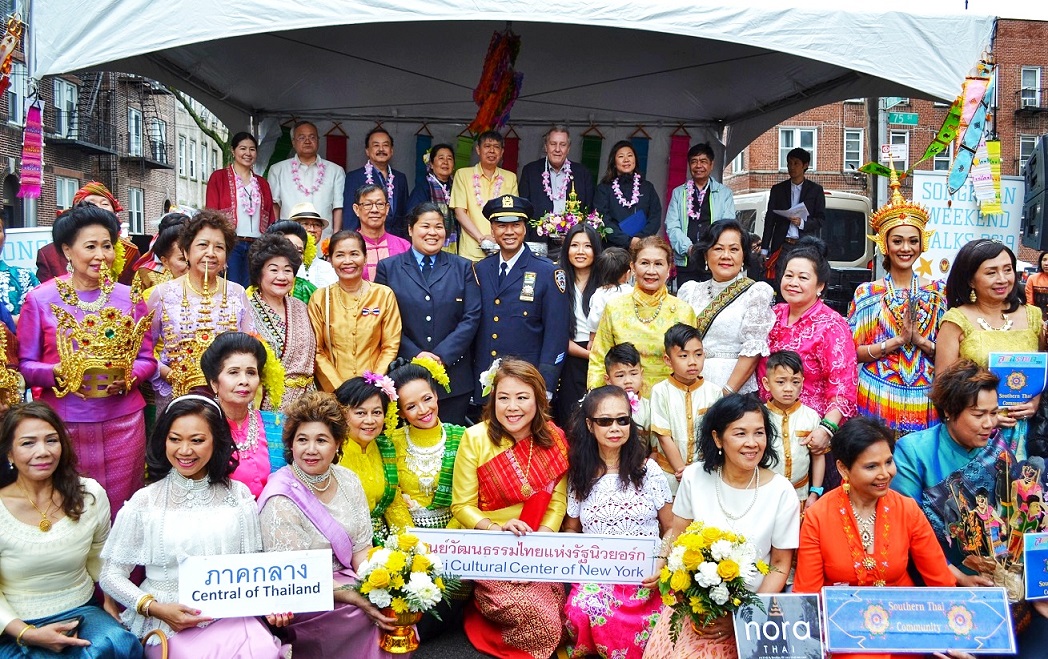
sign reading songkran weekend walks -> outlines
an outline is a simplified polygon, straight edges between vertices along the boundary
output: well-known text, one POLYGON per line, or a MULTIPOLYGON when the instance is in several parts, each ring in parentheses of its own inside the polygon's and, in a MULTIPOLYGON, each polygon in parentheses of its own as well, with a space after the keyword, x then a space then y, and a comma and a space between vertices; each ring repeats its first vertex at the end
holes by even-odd
POLYGON ((179 564, 179 602, 198 608, 206 616, 217 618, 267 615, 276 612, 300 613, 328 611, 333 609, 332 554, 330 549, 297 551, 186 557, 179 564))
POLYGON ((512 534, 470 530, 420 529, 412 531, 441 559, 446 573, 464 579, 623 584, 638 584, 654 572, 654 561, 659 540, 652 538, 584 534, 535 532, 519 537, 512 534))

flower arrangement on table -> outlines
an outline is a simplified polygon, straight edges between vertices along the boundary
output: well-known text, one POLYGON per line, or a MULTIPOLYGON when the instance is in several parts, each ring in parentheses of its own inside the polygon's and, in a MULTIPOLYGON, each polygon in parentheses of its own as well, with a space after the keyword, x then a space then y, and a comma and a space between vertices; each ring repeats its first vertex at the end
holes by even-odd
MULTIPOLYGON (((397 653, 408 651, 417 647, 418 639, 412 626, 420 619, 422 614, 433 609, 443 600, 446 587, 441 560, 415 535, 408 533, 390 534, 385 540, 384 546, 371 549, 366 560, 359 566, 356 590, 386 615, 397 618, 397 631, 382 636, 379 643, 385 650, 397 653)), ((432 614, 439 619, 437 611, 432 614)))
POLYGON ((740 535, 698 522, 693 522, 674 542, 659 576, 659 587, 664 604, 672 608, 671 621, 671 638, 676 643, 684 618, 690 618, 692 626, 697 629, 711 623, 717 618, 732 614, 743 605, 757 605, 763 610, 763 605, 758 596, 747 588, 747 581, 758 574, 765 575, 771 570, 768 564, 757 558, 756 547, 740 535))
POLYGON ((584 213, 573 186, 571 192, 567 198, 564 212, 560 214, 548 212, 539 218, 530 222, 540 236, 563 239, 571 228, 580 223, 584 222, 594 228, 602 238, 610 232, 605 226, 601 217, 595 210, 584 213))

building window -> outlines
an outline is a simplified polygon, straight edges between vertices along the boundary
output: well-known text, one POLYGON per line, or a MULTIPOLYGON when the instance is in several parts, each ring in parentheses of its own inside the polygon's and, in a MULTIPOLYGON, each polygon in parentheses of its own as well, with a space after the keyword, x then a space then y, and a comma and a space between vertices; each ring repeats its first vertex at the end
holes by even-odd
POLYGON ((207 144, 203 143, 200 146, 200 179, 202 182, 207 180, 209 174, 205 173, 205 169, 207 168, 208 160, 208 154, 209 150, 207 144))
POLYGON ((144 228, 144 192, 143 188, 129 187, 128 216, 130 233, 139 234, 145 233, 144 228))
POLYGON ((56 177, 56 203, 58 210, 65 210, 71 208, 73 204, 73 199, 80 186, 79 180, 65 177, 56 177))
POLYGON ((10 76, 10 86, 6 92, 8 112, 8 121, 17 125, 23 125, 26 107, 27 87, 27 70, 25 64, 18 62, 12 62, 10 76))
POLYGON ((179 135, 178 138, 178 162, 177 164, 179 176, 186 177, 187 166, 186 162, 187 158, 187 141, 185 136, 179 135))
POLYGON ((909 131, 902 131, 894 130, 890 132, 890 144, 894 147, 902 146, 903 157, 901 161, 895 161, 894 166, 897 171, 902 171, 908 169, 909 151, 909 131))
POLYGON ((731 162, 731 167, 732 173, 739 173, 745 171, 745 150, 742 150, 731 162))
POLYGON ((128 108, 128 153, 132 156, 143 156, 143 120, 141 110, 134 108, 128 108))
POLYGON ((816 128, 779 128, 779 170, 786 171, 787 154, 791 149, 799 147, 808 151, 811 155, 809 170, 814 172, 817 168, 816 151, 816 128))
POLYGON ((188 156, 189 168, 189 178, 192 180, 196 180, 197 176, 196 172, 197 142, 194 140, 190 140, 189 143, 188 156))
POLYGON ((863 165, 863 129, 845 129, 844 134, 844 149, 843 172, 851 172, 856 170, 863 165))
POLYGON ((954 146, 951 142, 946 149, 934 157, 933 162, 933 171, 949 171, 953 160, 954 146))
POLYGON ((167 164, 168 162, 166 137, 167 137, 167 123, 157 118, 150 118, 150 146, 152 159, 156 162, 167 164))
POLYGON ((54 79, 54 103, 56 111, 55 133, 62 137, 72 139, 77 139, 77 108, 79 88, 74 84, 62 79, 54 79))
POLYGON ((1020 107, 1040 107, 1040 77, 1041 71, 1040 67, 1021 67, 1020 94, 1020 107))
POLYGON ((211 167, 212 171, 217 171, 220 166, 219 164, 218 151, 214 149, 212 151, 211 167))
POLYGON ((1038 138, 1036 135, 1019 135, 1019 160, 1018 167, 1021 171, 1028 159, 1034 154, 1038 138))

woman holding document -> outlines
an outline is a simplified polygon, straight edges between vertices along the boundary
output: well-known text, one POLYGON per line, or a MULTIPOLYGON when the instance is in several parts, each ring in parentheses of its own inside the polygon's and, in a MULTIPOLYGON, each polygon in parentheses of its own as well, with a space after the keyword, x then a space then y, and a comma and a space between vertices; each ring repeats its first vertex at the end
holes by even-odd
POLYGON ((604 237, 606 246, 615 246, 628 249, 645 237, 656 235, 660 229, 662 216, 662 206, 654 186, 637 171, 638 157, 630 141, 621 140, 612 147, 606 174, 596 189, 594 199, 594 208, 601 216, 607 232, 604 237))

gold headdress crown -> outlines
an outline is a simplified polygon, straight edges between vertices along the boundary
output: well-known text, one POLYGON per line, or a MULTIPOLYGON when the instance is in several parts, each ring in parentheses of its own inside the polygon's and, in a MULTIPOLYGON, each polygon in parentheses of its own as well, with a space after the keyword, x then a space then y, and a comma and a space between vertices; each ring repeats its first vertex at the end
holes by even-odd
POLYGON ((891 192, 889 202, 877 210, 871 217, 871 227, 876 235, 869 236, 882 254, 886 254, 886 241, 888 232, 900 226, 914 226, 920 233, 922 251, 927 249, 930 238, 934 230, 925 228, 928 222, 928 210, 921 205, 905 199, 901 194, 899 190, 901 186, 897 172, 892 167, 890 176, 889 185, 891 192))
POLYGON ((152 313, 147 314, 136 323, 132 317, 111 306, 104 307, 99 313, 87 313, 80 322, 64 308, 52 303, 52 310, 57 321, 56 340, 60 366, 56 373, 56 385, 53 389, 58 398, 78 391, 88 398, 107 397, 110 383, 119 380, 125 381, 125 391, 129 391, 135 384, 131 375, 135 360, 141 348, 145 333, 152 323, 152 313))

